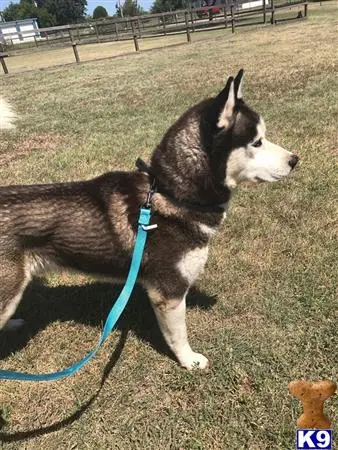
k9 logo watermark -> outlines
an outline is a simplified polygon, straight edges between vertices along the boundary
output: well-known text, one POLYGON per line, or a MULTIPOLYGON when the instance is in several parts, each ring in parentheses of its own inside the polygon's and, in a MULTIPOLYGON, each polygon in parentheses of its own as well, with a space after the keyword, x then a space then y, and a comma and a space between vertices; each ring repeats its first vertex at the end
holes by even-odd
POLYGON ((312 450, 332 450, 332 441, 333 439, 332 430, 299 429, 297 430, 296 445, 296 449, 299 450, 311 449, 312 450))

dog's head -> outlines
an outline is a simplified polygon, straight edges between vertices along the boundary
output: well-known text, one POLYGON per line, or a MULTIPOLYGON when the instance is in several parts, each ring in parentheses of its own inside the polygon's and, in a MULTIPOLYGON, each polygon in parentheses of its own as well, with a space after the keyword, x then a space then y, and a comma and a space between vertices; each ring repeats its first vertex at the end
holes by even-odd
POLYGON ((219 161, 221 155, 225 156, 226 169, 225 184, 229 187, 234 187, 244 181, 256 182, 261 181, 277 181, 287 176, 297 164, 298 157, 285 149, 267 140, 265 136, 266 129, 263 119, 244 102, 242 91, 243 70, 240 70, 235 78, 229 77, 225 87, 214 99, 210 100, 203 114, 204 119, 213 135, 213 144, 209 151, 212 158, 219 161))
POLYGON ((263 119, 244 102, 242 95, 243 70, 234 78, 229 78, 224 89, 215 97, 207 99, 195 105, 185 112, 169 129, 153 153, 151 163, 152 170, 156 177, 158 188, 177 200, 200 205, 221 204, 226 203, 230 197, 230 189, 245 181, 276 181, 288 175, 297 163, 298 157, 286 150, 268 141, 265 137, 265 125, 263 119))

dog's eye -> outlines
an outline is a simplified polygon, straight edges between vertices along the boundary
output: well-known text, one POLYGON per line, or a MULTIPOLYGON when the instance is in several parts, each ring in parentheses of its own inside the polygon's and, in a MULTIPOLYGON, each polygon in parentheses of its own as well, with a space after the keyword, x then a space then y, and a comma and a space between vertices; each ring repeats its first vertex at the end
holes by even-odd
POLYGON ((260 139, 258 140, 252 144, 252 146, 257 148, 258 147, 262 146, 262 139, 260 139))

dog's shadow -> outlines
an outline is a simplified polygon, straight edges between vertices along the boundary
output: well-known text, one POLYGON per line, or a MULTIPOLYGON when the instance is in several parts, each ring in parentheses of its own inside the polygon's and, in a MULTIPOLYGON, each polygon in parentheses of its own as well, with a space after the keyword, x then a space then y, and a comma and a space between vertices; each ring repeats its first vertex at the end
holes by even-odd
MULTIPOLYGON (((24 326, 17 330, 0 332, 0 359, 5 358, 11 354, 24 348, 30 339, 49 324, 56 321, 71 321, 101 328, 111 308, 121 291, 122 285, 113 286, 107 283, 95 283, 78 286, 63 285, 55 287, 46 286, 39 279, 32 281, 26 291, 15 316, 25 320, 24 326)), ((127 332, 131 330, 142 340, 146 341, 158 351, 172 357, 165 344, 157 324, 155 316, 146 293, 140 286, 136 286, 127 307, 117 325, 116 329, 127 332)), ((216 301, 214 297, 209 296, 196 289, 192 289, 187 298, 187 307, 207 309, 211 308, 216 301)))
MULTIPOLYGON (((30 339, 49 324, 55 321, 72 321, 93 326, 101 326, 104 322, 110 309, 123 287, 100 283, 81 286, 68 286, 48 287, 38 281, 34 281, 28 288, 18 309, 18 315, 26 321, 26 325, 20 330, 0 333, 0 359, 4 358, 12 353, 24 348, 30 339)), ((74 423, 91 406, 98 396, 110 372, 118 360, 123 350, 130 329, 140 338, 148 342, 160 352, 171 356, 160 333, 152 308, 145 292, 140 287, 136 287, 130 300, 122 316, 117 325, 117 329, 121 330, 119 341, 108 363, 104 369, 99 387, 81 407, 64 419, 47 426, 35 429, 13 433, 0 432, 0 442, 19 442, 23 440, 40 436, 57 431, 74 423)), ((208 309, 213 306, 216 300, 193 288, 187 298, 187 307, 208 309)), ((0 430, 6 426, 6 422, 1 416, 0 410, 0 430)))

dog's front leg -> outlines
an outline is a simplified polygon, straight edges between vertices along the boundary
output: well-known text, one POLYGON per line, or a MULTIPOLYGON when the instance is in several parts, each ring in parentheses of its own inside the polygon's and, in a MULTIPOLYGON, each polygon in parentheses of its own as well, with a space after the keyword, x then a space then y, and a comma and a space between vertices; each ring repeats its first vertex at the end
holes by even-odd
POLYGON ((167 299, 156 290, 148 289, 149 296, 162 333, 167 343, 182 366, 190 370, 198 368, 201 369, 209 368, 209 361, 201 354, 194 352, 190 347, 187 336, 186 321, 186 302, 185 295, 180 299, 167 299))

